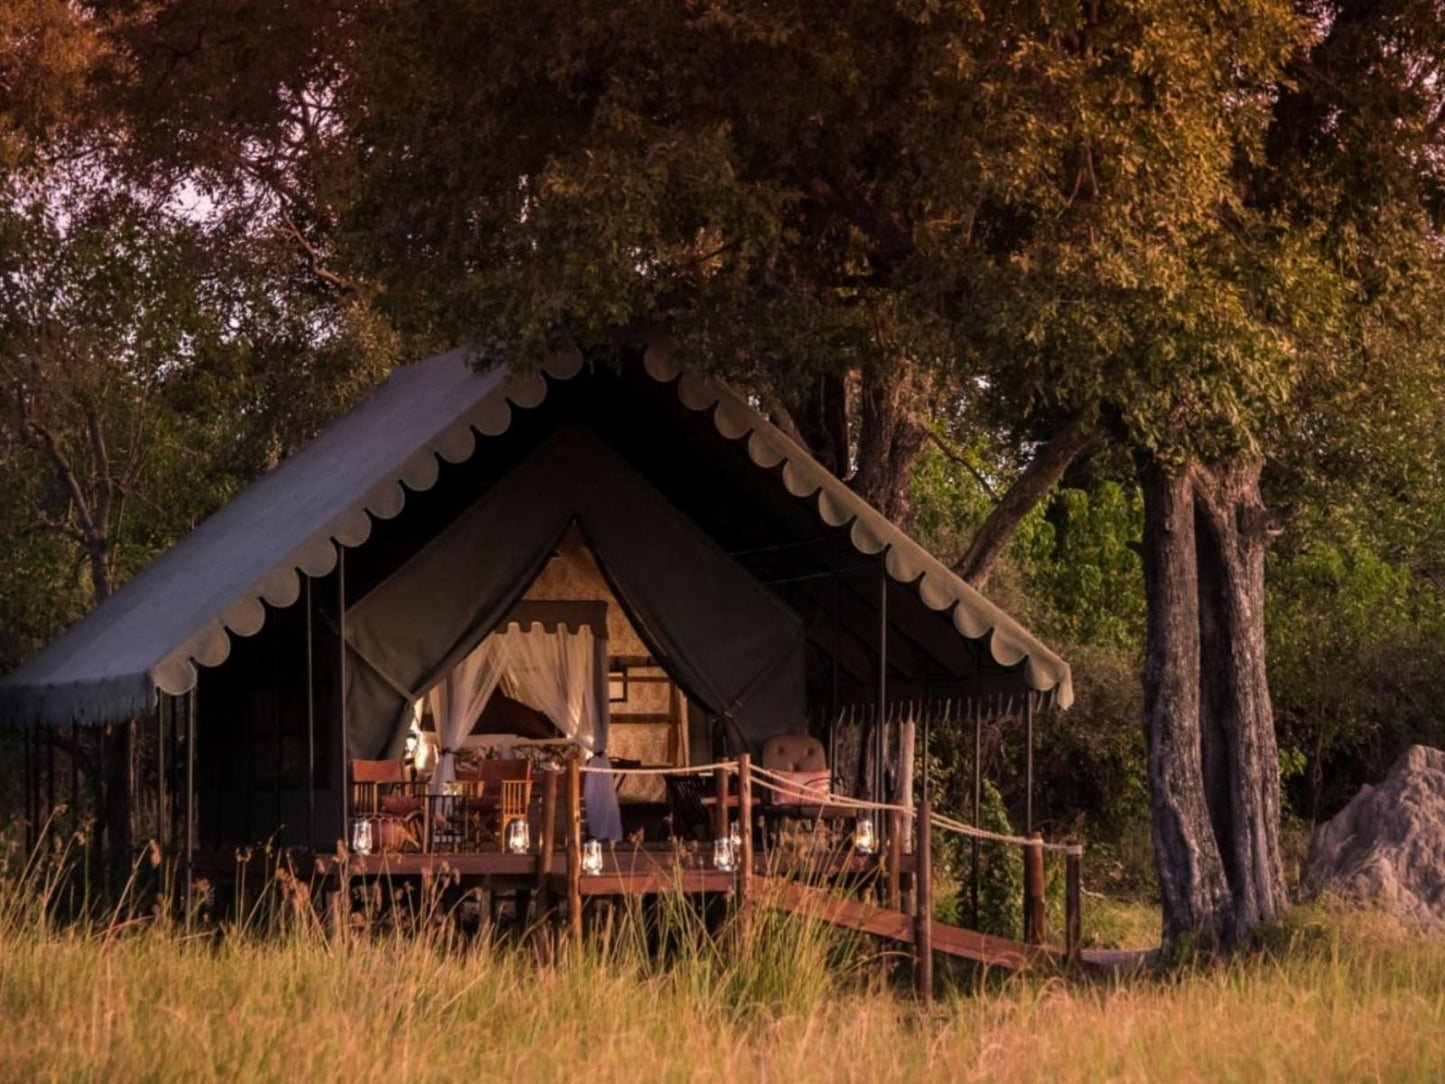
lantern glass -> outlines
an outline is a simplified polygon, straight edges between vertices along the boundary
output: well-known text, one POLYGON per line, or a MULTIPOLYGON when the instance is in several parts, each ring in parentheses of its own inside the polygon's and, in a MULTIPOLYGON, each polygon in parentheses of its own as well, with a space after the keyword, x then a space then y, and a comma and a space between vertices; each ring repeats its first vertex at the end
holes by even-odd
POLYGON ((861 854, 868 855, 875 853, 877 846, 877 840, 874 823, 870 816, 860 816, 856 822, 854 837, 854 846, 856 851, 861 854))
POLYGON ((600 874, 602 870, 602 848, 599 840, 588 840, 583 844, 581 860, 582 872, 587 875, 592 876, 600 874))
POLYGON ((713 849, 713 860, 714 868, 720 871, 732 871, 735 867, 735 854, 731 838, 720 838, 714 840, 713 849))
POLYGON ((515 819, 509 822, 506 835, 507 850, 515 854, 526 854, 530 848, 529 827, 526 821, 521 819, 515 819))
POLYGON ((351 842, 351 849, 355 854, 367 855, 372 853, 375 843, 375 834, 373 822, 368 818, 361 818, 354 821, 352 825, 351 842))

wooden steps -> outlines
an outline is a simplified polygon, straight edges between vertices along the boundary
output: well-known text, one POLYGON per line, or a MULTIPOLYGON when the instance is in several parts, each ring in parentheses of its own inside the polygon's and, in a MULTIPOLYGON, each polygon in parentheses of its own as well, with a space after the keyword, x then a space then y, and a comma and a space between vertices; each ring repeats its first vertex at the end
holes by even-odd
MULTIPOLYGON (((910 944, 914 941, 915 925, 914 916, 860 900, 840 897, 825 890, 786 880, 767 878, 754 878, 758 900, 783 910, 875 936, 910 944)), ((934 919, 931 925, 932 947, 936 951, 994 966, 1015 970, 1031 964, 1062 962, 1062 952, 1048 947, 1030 945, 949 925, 934 919)))

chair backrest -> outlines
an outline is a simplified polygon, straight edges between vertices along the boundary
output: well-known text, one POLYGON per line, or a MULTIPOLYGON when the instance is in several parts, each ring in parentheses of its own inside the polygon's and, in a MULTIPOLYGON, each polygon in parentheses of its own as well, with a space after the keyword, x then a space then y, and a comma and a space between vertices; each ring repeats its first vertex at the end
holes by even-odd
POLYGON ((526 816, 530 799, 531 783, 529 779, 507 779, 500 782, 500 811, 504 820, 515 817, 522 817, 526 816))
POLYGON ((828 770, 826 752, 821 741, 809 734, 789 734, 771 737, 763 744, 762 767, 771 771, 788 772, 819 772, 828 770))
POLYGON ((705 840, 712 838, 713 818, 702 800, 710 791, 711 781, 696 775, 664 775, 673 821, 673 830, 678 837, 705 840))
POLYGON ((399 783, 407 781, 404 761, 400 759, 373 760, 353 759, 351 763, 352 781, 358 783, 399 783))
POLYGON ((505 781, 525 781, 531 778, 532 761, 523 758, 513 759, 489 759, 481 761, 478 765, 478 778, 487 785, 489 791, 494 789, 505 781))

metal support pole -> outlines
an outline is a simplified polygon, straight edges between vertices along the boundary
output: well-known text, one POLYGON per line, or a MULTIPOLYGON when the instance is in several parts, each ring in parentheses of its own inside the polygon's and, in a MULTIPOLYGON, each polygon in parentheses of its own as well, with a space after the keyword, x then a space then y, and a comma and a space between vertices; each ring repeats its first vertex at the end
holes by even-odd
POLYGON ((78 808, 80 781, 79 776, 79 728, 77 723, 71 722, 71 739, 69 756, 70 766, 69 814, 71 825, 79 825, 79 812, 78 808))
POLYGON ((306 706, 307 716, 307 814, 308 818, 307 839, 308 845, 315 851, 317 846, 316 833, 316 806, 315 783, 316 750, 315 743, 315 711, 312 578, 308 575, 304 577, 305 627, 306 644, 305 655, 307 698, 306 706))
POLYGON ((52 830, 56 806, 55 781, 55 743, 51 730, 47 727, 44 732, 45 736, 44 746, 45 750, 46 805, 45 818, 46 822, 52 824, 52 830))
POLYGON ((837 773, 837 739, 836 730, 840 712, 840 669, 839 656, 841 649, 841 630, 840 621, 841 593, 839 545, 835 539, 833 547, 832 602, 831 610, 832 630, 831 690, 830 694, 828 732, 828 768, 837 773))
POLYGON ((738 893, 743 922, 745 928, 750 920, 749 909, 751 905, 753 868, 753 820, 751 766, 750 753, 744 752, 739 755, 738 773, 739 823, 741 852, 736 858, 738 866, 738 893))
POLYGON ((349 767, 347 752, 348 708, 347 702, 345 550, 338 541, 337 588, 338 626, 338 659, 337 664, 339 699, 339 716, 336 741, 337 753, 337 768, 335 776, 338 782, 338 799, 340 839, 349 842, 348 809, 349 767))
POLYGON ((125 723, 126 769, 126 814, 124 839, 126 862, 132 861, 132 850, 140 823, 137 814, 138 799, 140 791, 140 779, 138 762, 140 725, 139 717, 133 717, 125 723))
POLYGON ((1025 742, 1026 746, 1025 769, 1025 835, 1032 835, 1034 826, 1033 809, 1033 791, 1034 769, 1033 757, 1034 747, 1034 693, 1028 692, 1025 697, 1025 742))
MULTIPOLYGON (((885 771, 884 765, 885 751, 884 729, 887 698, 887 646, 888 624, 887 593, 888 579, 885 548, 879 555, 879 603, 878 705, 875 732, 875 760, 874 801, 885 801, 884 789, 885 771)), ((875 837, 881 839, 884 827, 881 817, 875 812, 875 837)))
POLYGON ((186 918, 188 926, 193 910, 194 854, 194 843, 196 828, 195 754, 196 748, 198 676, 197 683, 187 695, 186 740, 186 782, 185 861, 186 881, 185 890, 186 918))
MULTIPOLYGON (((982 786, 981 761, 983 704, 981 700, 973 706, 974 722, 974 746, 973 763, 974 783, 973 806, 973 823, 975 827, 981 827, 981 808, 982 786)), ((981 854, 979 838, 974 837, 971 841, 971 897, 973 924, 975 929, 979 928, 980 916, 981 874, 980 863, 981 854)))
POLYGON ((167 769, 166 750, 166 720, 171 699, 167 694, 158 693, 156 713, 156 743, 157 747, 156 760, 157 784, 157 838, 163 854, 167 850, 170 840, 170 827, 167 806, 167 797, 166 774, 167 769))
POLYGON ((273 731, 273 752, 274 758, 272 768, 273 796, 273 824, 267 836, 274 839, 278 845, 282 843, 281 834, 283 826, 282 785, 281 772, 283 751, 282 746, 279 673, 277 642, 278 638, 277 625, 273 625, 265 631, 269 634, 270 644, 271 723, 273 731))
POLYGON ((23 806, 25 825, 25 847, 27 856, 35 850, 35 808, 33 768, 34 725, 27 723, 22 727, 23 743, 23 806))

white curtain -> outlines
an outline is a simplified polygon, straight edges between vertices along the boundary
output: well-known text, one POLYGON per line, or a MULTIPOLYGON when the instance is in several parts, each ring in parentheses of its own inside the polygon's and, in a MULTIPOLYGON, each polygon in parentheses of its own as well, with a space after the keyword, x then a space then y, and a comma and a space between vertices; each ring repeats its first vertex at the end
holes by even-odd
POLYGON ((598 706, 594 675, 594 637, 591 629, 584 626, 575 633, 560 625, 551 633, 536 624, 526 629, 512 625, 488 638, 505 644, 506 660, 501 679, 502 692, 548 717, 562 733, 589 754, 595 752, 598 729, 598 706))
POLYGON ((443 793, 445 784, 455 779, 455 755, 493 694, 502 675, 510 645, 503 637, 489 636, 428 693, 440 748, 440 756, 431 783, 431 794, 443 793))
POLYGON ((598 839, 618 840, 622 838, 620 813, 609 761, 605 753, 608 726, 603 645, 586 626, 574 632, 559 625, 554 633, 535 625, 525 630, 514 625, 487 637, 428 694, 441 749, 430 791, 438 795, 455 776, 455 752, 459 750, 499 685, 507 695, 546 715, 560 731, 588 754, 587 765, 608 770, 585 773, 583 787, 589 834, 598 839))
POLYGON ((565 735, 588 753, 587 766, 604 770, 584 773, 583 788, 589 834, 595 839, 620 840, 622 836, 620 812, 610 763, 605 751, 608 729, 608 714, 602 644, 585 625, 574 632, 561 625, 552 633, 534 625, 525 630, 513 625, 494 637, 507 642, 507 661, 501 683, 506 694, 545 714, 565 735))

